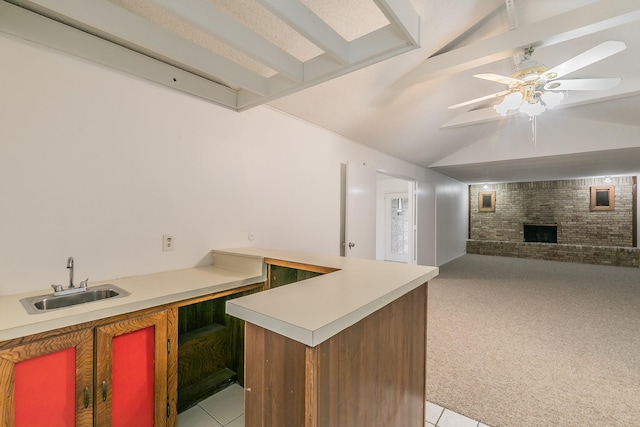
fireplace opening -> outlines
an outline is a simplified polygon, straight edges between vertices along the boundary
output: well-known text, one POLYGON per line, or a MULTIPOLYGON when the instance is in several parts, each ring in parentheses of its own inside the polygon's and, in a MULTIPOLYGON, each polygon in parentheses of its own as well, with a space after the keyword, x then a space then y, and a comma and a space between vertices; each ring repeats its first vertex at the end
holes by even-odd
POLYGON ((524 241, 527 242, 553 243, 557 243, 557 224, 544 224, 540 225, 534 224, 524 224, 524 241))

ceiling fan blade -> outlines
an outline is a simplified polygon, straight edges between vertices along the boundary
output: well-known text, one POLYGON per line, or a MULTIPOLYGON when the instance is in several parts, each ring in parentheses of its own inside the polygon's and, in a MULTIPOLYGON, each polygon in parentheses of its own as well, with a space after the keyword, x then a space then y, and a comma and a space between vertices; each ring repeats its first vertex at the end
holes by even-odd
POLYGON ((448 109, 454 109, 475 103, 494 98, 509 94, 510 93, 509 89, 504 91, 498 92, 493 94, 478 98, 467 101, 453 105, 449 106, 448 109))
POLYGON ((570 73, 620 52, 626 48, 626 44, 621 41, 606 41, 576 56, 553 68, 544 73, 541 77, 548 81, 559 78, 570 73))
POLYGON ((594 78, 592 79, 579 79, 557 80, 552 81, 546 84, 544 88, 546 90, 556 91, 575 90, 606 90, 612 88, 621 82, 621 78, 594 78))
POLYGON ((524 81, 510 77, 500 75, 491 73, 483 73, 481 74, 475 74, 473 77, 501 83, 508 85, 515 83, 524 83, 524 81))

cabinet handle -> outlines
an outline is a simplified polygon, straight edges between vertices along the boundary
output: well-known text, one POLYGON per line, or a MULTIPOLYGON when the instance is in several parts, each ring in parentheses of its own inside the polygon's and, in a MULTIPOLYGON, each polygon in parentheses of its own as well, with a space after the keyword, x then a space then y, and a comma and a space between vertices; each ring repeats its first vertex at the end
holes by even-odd
POLYGON ((88 408, 89 404, 89 397, 90 399, 89 392, 89 388, 87 387, 85 387, 84 392, 84 407, 85 409, 88 408))
POLYGON ((107 397, 107 385, 106 381, 103 381, 102 384, 102 400, 103 402, 106 401, 107 397))

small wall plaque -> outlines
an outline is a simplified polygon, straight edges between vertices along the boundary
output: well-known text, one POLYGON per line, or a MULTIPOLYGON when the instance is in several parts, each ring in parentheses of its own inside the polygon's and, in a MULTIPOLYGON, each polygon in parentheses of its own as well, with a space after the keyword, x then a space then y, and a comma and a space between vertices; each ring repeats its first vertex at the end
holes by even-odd
POLYGON ((478 207, 479 212, 495 212, 495 207, 496 191, 479 191, 478 207))
POLYGON ((615 186, 592 186, 590 189, 591 193, 590 202, 590 211, 607 211, 614 210, 615 186))

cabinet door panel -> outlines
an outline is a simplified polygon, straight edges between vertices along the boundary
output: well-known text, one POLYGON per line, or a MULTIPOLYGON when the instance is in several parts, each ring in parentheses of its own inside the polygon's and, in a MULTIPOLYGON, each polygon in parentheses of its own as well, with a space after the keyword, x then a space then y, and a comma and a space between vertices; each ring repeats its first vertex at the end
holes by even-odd
POLYGON ((0 352, 0 388, 3 392, 2 407, 0 411, 0 425, 19 427, 74 427, 91 426, 93 417, 92 390, 92 375, 93 335, 92 330, 83 330, 21 345, 0 352))
POLYGON ((14 376, 14 405, 15 426, 44 427, 58 427, 75 426, 75 347, 65 349, 19 362, 15 365, 14 376))
POLYGON ((96 426, 126 427, 134 425, 138 427, 161 427, 166 425, 167 383, 167 337, 166 312, 161 312, 111 324, 96 329, 96 387, 98 391, 96 398, 96 426))
POLYGON ((153 426, 154 410, 154 327, 151 326, 140 330, 115 337, 112 344, 113 357, 112 376, 112 427, 124 426, 153 426))

